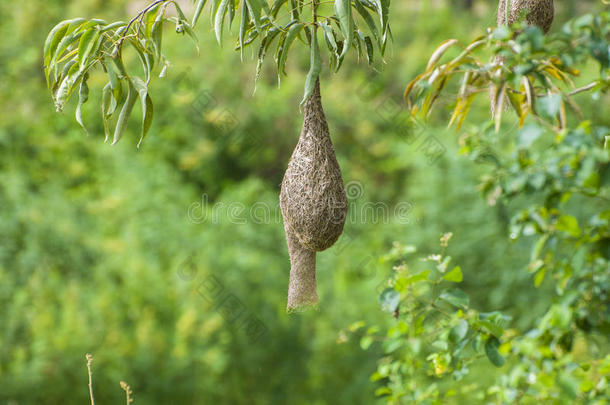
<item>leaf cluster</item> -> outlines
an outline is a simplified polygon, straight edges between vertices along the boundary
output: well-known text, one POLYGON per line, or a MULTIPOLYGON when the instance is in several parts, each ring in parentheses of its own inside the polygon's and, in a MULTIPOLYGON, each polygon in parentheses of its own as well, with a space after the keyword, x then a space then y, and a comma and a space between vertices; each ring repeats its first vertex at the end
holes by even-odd
POLYGON ((57 110, 62 111, 72 94, 78 91, 78 103, 76 109, 76 120, 84 128, 82 106, 89 98, 88 76, 97 68, 101 68, 109 80, 102 91, 101 110, 107 140, 111 138, 114 145, 121 139, 137 100, 141 101, 142 117, 140 145, 151 127, 153 116, 153 104, 150 94, 151 79, 158 69, 160 77, 164 77, 170 64, 163 52, 163 35, 168 26, 174 26, 176 33, 189 36, 197 43, 194 28, 207 5, 210 10, 210 18, 218 43, 222 45, 224 32, 232 29, 233 23, 239 20, 239 30, 234 41, 236 49, 243 55, 248 46, 254 47, 257 61, 256 78, 260 76, 264 60, 272 53, 279 79, 286 74, 286 65, 292 48, 297 41, 310 48, 310 68, 306 80, 303 102, 310 96, 321 70, 323 56, 318 41, 318 27, 323 35, 330 68, 335 71, 339 70, 349 50, 353 49, 372 65, 376 51, 383 57, 390 36, 389 15, 390 0, 337 0, 333 1, 275 0, 271 4, 264 0, 194 0, 194 16, 189 20, 175 0, 156 0, 147 6, 128 22, 121 21, 109 23, 103 20, 79 18, 62 21, 51 30, 44 45, 44 64, 47 83, 52 92, 57 110), (131 59, 139 60, 139 67, 132 67, 131 59))
POLYGON ((426 117, 454 79, 459 85, 449 125, 455 124, 458 131, 463 124, 475 99, 481 94, 487 95, 492 88, 491 103, 497 130, 499 129, 504 108, 507 104, 516 112, 522 127, 527 115, 561 128, 566 128, 566 110, 571 109, 577 115, 582 117, 582 113, 572 97, 586 91, 605 93, 610 87, 610 13, 605 12, 597 15, 585 15, 569 22, 559 32, 546 35, 537 27, 517 23, 511 27, 501 26, 476 39, 462 48, 458 55, 445 62, 441 62, 449 51, 461 45, 457 39, 451 39, 442 43, 432 55, 425 71, 409 83, 404 94, 405 100, 412 113, 426 117), (575 79, 581 74, 577 66, 591 58, 599 64, 599 77, 585 87, 576 88, 575 79))

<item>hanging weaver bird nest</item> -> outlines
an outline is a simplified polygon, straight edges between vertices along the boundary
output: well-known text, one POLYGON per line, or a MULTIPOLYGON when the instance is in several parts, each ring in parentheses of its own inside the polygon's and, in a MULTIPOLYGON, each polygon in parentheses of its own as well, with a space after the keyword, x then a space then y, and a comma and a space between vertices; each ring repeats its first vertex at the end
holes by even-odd
POLYGON ((553 0, 510 0, 509 9, 507 14, 506 5, 506 0, 500 0, 497 21, 498 26, 509 25, 519 21, 523 13, 525 16, 525 22, 529 25, 534 25, 539 27, 546 33, 550 30, 554 17, 554 7, 553 0), (508 14, 508 22, 505 20, 508 14))
POLYGON ((330 137, 328 126, 321 102, 319 79, 312 94, 306 102, 304 108, 304 122, 298 143, 289 162, 281 187, 280 202, 290 259, 291 266, 287 308, 289 312, 316 304, 318 300, 316 285, 316 252, 322 251, 332 246, 342 233, 347 212, 347 198, 341 172, 330 137))
MULTIPOLYGON (((554 17, 554 5, 553 0, 500 0, 498 9, 497 22, 497 26, 509 25, 518 21, 523 17, 526 24, 539 27, 545 34, 549 31, 552 25, 554 17), (507 10, 507 1, 510 2, 507 10)), ((490 89, 490 96, 492 117, 494 117, 498 102, 497 87, 493 85, 490 89)), ((495 64, 501 64, 504 59, 500 56, 496 56, 494 60, 495 64)), ((503 104, 508 107, 508 102, 503 104)))

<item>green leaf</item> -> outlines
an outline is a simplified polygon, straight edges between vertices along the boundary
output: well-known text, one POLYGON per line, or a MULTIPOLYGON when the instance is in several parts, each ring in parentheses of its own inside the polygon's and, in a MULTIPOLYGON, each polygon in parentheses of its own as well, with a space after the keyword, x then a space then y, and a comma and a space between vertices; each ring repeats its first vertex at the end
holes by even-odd
POLYGON ((558 386, 562 389, 563 393, 571 399, 573 400, 577 398, 580 391, 579 384, 578 380, 566 373, 562 373, 559 377, 557 381, 558 386))
POLYGON ((275 27, 267 31, 267 35, 262 38, 258 53, 258 58, 256 76, 256 81, 260 76, 260 72, 261 74, 262 67, 267 50, 275 38, 281 31, 279 28, 275 27))
POLYGON ((460 265, 455 267, 448 273, 443 276, 443 279, 452 282, 459 283, 463 281, 463 276, 460 265))
POLYGON ((156 6, 148 10, 143 19, 144 27, 145 27, 144 32, 144 36, 149 38, 152 37, 152 28, 158 14, 161 9, 161 4, 157 4, 156 6))
POLYGON ((78 49, 78 58, 81 68, 83 68, 87 61, 87 59, 93 48, 97 39, 100 35, 98 29, 92 28, 84 32, 84 33, 80 38, 78 49))
POLYGON ((366 48, 366 52, 368 64, 371 65, 373 64, 373 59, 374 51, 372 41, 370 36, 366 36, 364 37, 364 41, 366 48))
POLYGON ((371 345, 373 342, 373 337, 371 336, 363 336, 360 341, 360 345, 363 350, 367 350, 371 345))
POLYGON ((477 323, 480 328, 484 329, 493 335, 499 337, 504 333, 504 326, 511 318, 497 311, 486 313, 480 313, 478 317, 477 323))
POLYGON ((45 41, 43 54, 45 66, 48 66, 52 58, 55 54, 59 44, 69 30, 70 26, 74 27, 83 22, 87 20, 83 18, 75 18, 77 19, 66 20, 61 22, 54 27, 50 32, 47 37, 45 41))
POLYGON ((469 297, 466 293, 459 289, 448 289, 450 290, 445 290, 441 293, 439 298, 444 301, 456 307, 467 308, 469 304, 469 297))
POLYGON ((538 106, 537 111, 544 117, 550 119, 554 119, 558 114, 560 110, 561 104, 561 94, 552 94, 550 95, 538 98, 538 106))
POLYGON ((188 36, 192 39, 195 44, 197 52, 199 53, 200 51, 199 46, 199 42, 198 38, 196 34, 188 22, 184 21, 183 26, 184 30, 188 36))
POLYGON ((264 1, 262 0, 244 0, 246 3, 248 7, 249 13, 252 17, 257 31, 261 31, 261 10, 262 6, 261 1, 264 1))
POLYGON ((278 75, 284 73, 282 74, 286 75, 285 69, 285 65, 287 57, 290 47, 304 26, 302 23, 298 23, 291 26, 284 40, 279 54, 278 67, 278 75))
POLYGON ((163 32, 163 23, 162 14, 159 14, 156 19, 152 27, 152 39, 155 50, 155 57, 160 60, 161 57, 162 42, 163 32))
POLYGON ((449 338, 451 342, 456 343, 460 342, 466 335, 469 329, 469 325, 467 321, 462 319, 449 331, 449 338))
POLYGON ((103 89, 102 96, 102 103, 101 107, 104 126, 105 132, 105 143, 108 139, 109 135, 109 118, 112 114, 116 108, 116 102, 113 107, 114 97, 113 99, 111 84, 107 83, 103 89))
POLYGON ((62 74, 63 79, 56 92, 54 96, 56 108, 58 112, 62 111, 65 104, 69 98, 75 87, 84 73, 78 69, 78 64, 73 60, 66 65, 62 74))
POLYGON ((146 49, 142 46, 138 40, 134 38, 129 38, 129 42, 133 47, 140 60, 144 73, 145 71, 146 82, 148 83, 150 80, 153 66, 149 57, 148 59, 147 56, 146 49))
POLYGON ((177 2, 176 3, 175 1, 171 3, 175 5, 176 11, 178 15, 179 20, 183 21, 187 21, 187 19, 185 15, 177 2))
POLYGON ((386 288, 380 295, 378 299, 379 303, 384 311, 394 312, 398 306, 400 302, 400 295, 395 289, 391 288, 386 288))
POLYGON ((391 31, 389 25, 389 14, 390 0, 373 0, 377 6, 377 8, 382 27, 382 46, 381 50, 382 54, 384 53, 386 44, 387 42, 388 36, 391 36, 391 31))
POLYGON ((243 55, 245 44, 245 36, 249 21, 249 16, 248 9, 245 3, 246 2, 242 2, 241 7, 241 16, 240 25, 239 38, 239 42, 240 56, 242 62, 243 60, 243 55))
POLYGON ((221 0, 221 1, 215 15, 214 29, 218 43, 221 44, 222 38, 222 32, 224 24, 225 17, 229 3, 229 0, 221 0))
POLYGON ((310 31, 312 36, 312 43, 310 55, 310 69, 306 78, 304 96, 301 105, 303 105, 309 98, 313 92, 321 70, 321 61, 319 47, 318 43, 317 32, 314 28, 310 27, 310 31))
POLYGON ((275 0, 271 8, 270 14, 275 18, 277 18, 278 13, 281 8, 287 1, 288 0, 275 0))
POLYGON ((195 26, 198 20, 207 1, 208 0, 198 0, 196 5, 195 10, 192 21, 192 26, 195 26))
POLYGON ((118 118, 114 133, 113 140, 111 145, 115 145, 121 138, 126 128, 128 119, 133 109, 136 100, 138 96, 138 94, 132 82, 128 80, 128 90, 127 97, 124 103, 118 118))
POLYGON ((380 387, 375 390, 374 394, 376 397, 380 397, 390 395, 392 395, 392 390, 388 387, 382 386, 384 387, 380 387))
POLYGON ((536 261, 539 257, 541 253, 549 238, 549 234, 543 234, 545 235, 541 236, 539 240, 535 243, 530 256, 530 263, 536 261))
POLYGON ((430 270, 425 270, 410 276, 406 278, 405 283, 407 285, 411 285, 416 283, 419 282, 428 280, 428 278, 431 272, 430 270))
POLYGON ((334 9, 339 21, 343 37, 345 39, 342 52, 339 58, 342 60, 349 50, 353 41, 354 23, 352 12, 351 4, 351 0, 335 0, 334 5, 334 9))
POLYGON ((536 274, 534 278, 534 286, 537 288, 541 285, 544 280, 546 273, 546 267, 541 268, 536 274))
POLYGON ((148 93, 148 89, 147 84, 138 77, 133 78, 134 85, 139 94, 141 102, 142 114, 142 127, 141 136, 137 146, 139 149, 151 126, 153 119, 154 112, 152 100, 148 93))
POLYGON ((82 117, 82 105, 88 101, 89 89, 87 83, 88 77, 89 77, 88 73, 85 73, 81 82, 79 90, 79 100, 77 105, 75 114, 76 120, 86 133, 87 130, 83 122, 82 117))
POLYGON ((127 23, 126 23, 122 21, 118 21, 113 23, 112 23, 100 28, 100 32, 102 33, 116 29, 121 28, 126 28, 127 23))
POLYGON ((122 92, 122 86, 121 81, 113 67, 114 63, 111 58, 111 64, 104 63, 109 79, 109 84, 112 90, 112 93, 115 100, 120 100, 122 92))
POLYGON ((498 349, 500 345, 499 341, 495 336, 490 336, 485 344, 485 352, 487 356, 491 363, 497 367, 502 367, 505 363, 505 359, 500 353, 498 349))
POLYGON ((52 56, 55 52, 59 43, 64 36, 72 20, 66 20, 68 21, 63 21, 56 25, 49 33, 45 41, 43 53, 44 61, 45 66, 48 66, 52 56))
POLYGON ((327 42, 330 46, 334 53, 338 56, 338 47, 335 38, 332 26, 329 25, 325 22, 321 22, 319 25, 321 26, 324 32, 325 38, 327 42))
POLYGON ((381 37, 377 26, 373 18, 367 9, 361 4, 361 0, 358 0, 353 3, 356 9, 366 23, 379 46, 381 47, 381 37))
POLYGON ((562 231, 567 233, 573 237, 579 237, 581 233, 581 230, 579 226, 578 221, 574 216, 567 215, 563 215, 556 221, 555 227, 558 231, 562 231))

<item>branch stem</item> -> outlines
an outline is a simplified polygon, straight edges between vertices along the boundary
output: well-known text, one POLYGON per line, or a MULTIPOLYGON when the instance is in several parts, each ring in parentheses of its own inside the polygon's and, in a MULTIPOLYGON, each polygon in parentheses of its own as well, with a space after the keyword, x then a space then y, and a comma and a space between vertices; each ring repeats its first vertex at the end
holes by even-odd
POLYGON ((590 90, 599 84, 598 82, 593 82, 589 84, 580 88, 576 89, 571 92, 567 94, 567 96, 571 96, 590 90))

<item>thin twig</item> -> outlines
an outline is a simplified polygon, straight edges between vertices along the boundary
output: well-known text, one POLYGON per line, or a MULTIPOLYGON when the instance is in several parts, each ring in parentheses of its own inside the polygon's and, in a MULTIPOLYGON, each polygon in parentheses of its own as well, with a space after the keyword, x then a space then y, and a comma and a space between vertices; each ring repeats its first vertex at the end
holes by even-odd
POLYGON ((130 405, 131 402, 133 402, 133 398, 131 398, 132 393, 133 393, 130 387, 126 382, 122 381, 120 381, 120 385, 123 390, 125 391, 126 397, 126 405, 130 405))
POLYGON ((572 96, 589 90, 593 88, 599 84, 598 82, 594 82, 580 88, 576 89, 571 92, 566 95, 568 96, 572 96))
POLYGON ((94 398, 92 383, 92 374, 91 365, 93 360, 93 356, 91 354, 87 353, 86 355, 89 384, 88 382, 89 388, 89 392, 91 403, 91 405, 95 405, 94 398))
POLYGON ((143 17, 145 14, 147 12, 154 7, 159 4, 171 0, 157 0, 138 13, 135 17, 131 19, 121 37, 118 43, 117 47, 121 46, 124 40, 126 35, 133 24, 137 19, 143 17))

